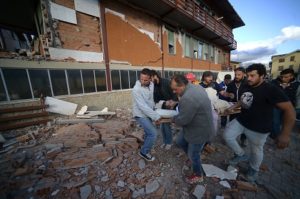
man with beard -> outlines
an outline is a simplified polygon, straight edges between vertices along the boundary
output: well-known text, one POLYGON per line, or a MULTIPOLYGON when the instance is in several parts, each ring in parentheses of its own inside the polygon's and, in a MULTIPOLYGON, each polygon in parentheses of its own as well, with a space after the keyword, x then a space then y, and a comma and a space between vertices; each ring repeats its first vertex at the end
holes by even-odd
POLYGON ((144 144, 140 150, 139 155, 143 158, 148 161, 154 161, 155 159, 150 153, 153 146, 156 140, 157 135, 157 131, 155 127, 152 122, 153 120, 156 124, 160 124, 160 116, 154 110, 154 103, 153 96, 154 86, 151 80, 151 70, 144 68, 140 74, 140 79, 136 81, 135 85, 132 91, 133 103, 133 116, 142 127, 144 130, 145 135, 144 138, 144 144))
POLYGON ((272 122, 273 108, 276 107, 283 111, 283 125, 281 134, 278 138, 277 144, 278 148, 284 148, 288 146, 290 139, 290 133, 292 130, 295 120, 295 112, 292 104, 284 93, 278 88, 264 81, 264 78, 266 74, 266 70, 264 64, 252 64, 246 69, 248 86, 246 86, 238 103, 229 109, 228 111, 232 110, 237 107, 241 107, 241 113, 234 120, 229 123, 224 132, 223 136, 228 146, 234 151, 235 155, 229 162, 232 165, 236 165, 240 162, 249 160, 249 164, 248 171, 246 175, 246 179, 251 182, 255 182, 263 157, 263 147, 268 136, 272 129, 272 122), (246 155, 244 150, 241 148, 236 139, 236 138, 243 133, 244 133, 249 141, 250 149, 250 156, 246 155))
POLYGON ((186 182, 190 184, 198 183, 203 181, 203 177, 204 173, 201 163, 200 152, 205 144, 215 132, 212 119, 212 114, 211 103, 205 90, 200 86, 189 83, 185 76, 181 75, 175 75, 171 81, 171 87, 174 92, 180 97, 178 108, 179 108, 179 114, 173 118, 175 124, 182 127, 182 132, 178 135, 177 139, 177 143, 184 151, 188 155, 189 159, 192 163, 193 175, 186 178, 186 182))
MULTIPOLYGON (((239 67, 234 70, 235 77, 233 81, 228 84, 226 92, 226 96, 228 96, 229 101, 234 103, 238 102, 243 92, 243 90, 247 84, 246 76, 245 73, 245 69, 241 67, 239 67)), ((241 142, 241 144, 244 148, 246 145, 246 137, 243 133, 240 138, 241 142)), ((236 118, 239 114, 240 113, 235 113, 237 114, 231 114, 229 117, 229 121, 231 121, 236 118)))
MULTIPOLYGON (((155 70, 151 70, 151 77, 152 81, 154 84, 154 102, 156 103, 163 102, 161 108, 164 109, 171 109, 177 102, 177 98, 175 94, 173 92, 170 86, 170 82, 168 79, 162 78, 159 75, 155 70)), ((169 123, 162 123, 160 126, 163 138, 163 143, 161 147, 162 148, 168 150, 170 150, 172 143, 173 138, 172 137, 172 133, 171 124, 169 123)))
MULTIPOLYGON (((280 72, 280 76, 276 79, 272 81, 272 84, 281 89, 288 97, 292 103, 296 110, 296 96, 297 90, 300 84, 295 78, 294 70, 289 68, 285 69, 280 72)), ((282 111, 276 108, 272 111, 274 111, 273 116, 273 128, 270 137, 274 139, 275 139, 279 136, 281 125, 281 120, 283 115, 282 111)))

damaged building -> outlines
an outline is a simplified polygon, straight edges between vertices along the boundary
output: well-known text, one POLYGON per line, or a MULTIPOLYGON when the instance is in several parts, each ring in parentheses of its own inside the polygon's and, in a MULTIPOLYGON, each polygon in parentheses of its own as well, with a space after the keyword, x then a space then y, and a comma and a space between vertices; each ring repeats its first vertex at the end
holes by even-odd
POLYGON ((228 0, 217 1, 199 0, 117 0, 113 1, 103 0, 26 0, 22 1, 10 0, 1 1, 0 19, 0 103, 5 105, 17 102, 26 102, 35 101, 40 95, 61 98, 82 105, 87 104, 102 107, 107 106, 113 109, 118 107, 122 107, 130 104, 130 90, 134 85, 142 68, 147 67, 157 70, 166 78, 170 77, 174 74, 181 74, 193 71, 199 79, 203 70, 210 70, 216 73, 230 70, 230 51, 236 49, 237 44, 232 33, 232 29, 245 25, 228 0))

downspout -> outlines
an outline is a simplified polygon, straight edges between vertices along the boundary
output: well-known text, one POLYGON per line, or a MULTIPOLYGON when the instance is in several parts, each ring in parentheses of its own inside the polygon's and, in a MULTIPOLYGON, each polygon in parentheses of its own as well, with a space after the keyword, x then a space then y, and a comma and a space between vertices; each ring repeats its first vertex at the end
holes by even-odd
POLYGON ((163 32, 163 24, 161 27, 161 49, 162 53, 161 51, 162 61, 162 77, 165 77, 164 72, 164 50, 163 45, 164 47, 163 40, 163 35, 164 37, 163 32))
POLYGON ((105 12, 105 8, 102 0, 99 1, 100 13, 100 24, 102 36, 103 50, 104 59, 106 70, 106 78, 107 90, 110 91, 112 90, 111 77, 110 65, 108 64, 110 63, 109 56, 108 48, 107 33, 106 25, 105 12))

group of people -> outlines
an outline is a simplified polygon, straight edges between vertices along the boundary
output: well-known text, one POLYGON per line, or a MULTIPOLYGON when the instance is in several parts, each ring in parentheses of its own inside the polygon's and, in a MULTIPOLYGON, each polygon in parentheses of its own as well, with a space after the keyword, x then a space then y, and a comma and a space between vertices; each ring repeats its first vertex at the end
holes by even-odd
MULTIPOLYGON (((206 144, 210 143, 217 130, 214 123, 214 111, 212 107, 212 103, 206 91, 207 88, 212 88, 216 90, 216 94, 219 98, 230 102, 234 102, 234 105, 226 110, 221 119, 221 126, 225 128, 223 133, 223 137, 229 147, 234 153, 233 159, 229 160, 229 164, 236 165, 242 161, 249 161, 249 168, 245 178, 252 183, 256 180, 260 165, 263 159, 263 147, 268 136, 273 131, 274 125, 273 112, 278 110, 281 120, 279 126, 280 132, 273 137, 277 142, 278 148, 284 148, 288 146, 291 132, 296 118, 295 109, 299 104, 295 101, 291 101, 291 96, 297 95, 297 91, 289 96, 282 87, 283 81, 279 86, 269 83, 265 81, 266 73, 265 65, 259 64, 252 64, 246 69, 238 67, 235 71, 235 77, 232 82, 230 76, 225 76, 224 82, 220 85, 213 81, 213 73, 209 71, 204 72, 202 78, 201 83, 195 83, 195 79, 192 74, 182 75, 174 75, 170 80, 160 77, 156 71, 145 68, 140 72, 140 78, 136 83, 132 91, 133 101, 133 116, 144 130, 144 143, 138 154, 147 161, 152 161, 156 158, 150 154, 157 137, 157 130, 156 126, 160 125, 164 144, 160 146, 166 150, 170 150, 172 146, 172 134, 171 123, 175 123, 175 125, 181 127, 181 131, 177 137, 176 144, 181 147, 188 157, 187 163, 193 168, 193 175, 187 176, 186 182, 191 184, 203 181, 203 177, 205 174, 201 165, 201 152, 206 144), (154 109, 159 104, 160 108, 177 110, 179 114, 172 118, 172 121, 166 123, 154 109), (243 144, 246 138, 250 149, 250 154, 246 154, 244 150, 236 139, 242 137, 241 143, 243 144), (240 108, 240 113, 236 114, 232 114, 236 108, 240 108), (227 115, 229 115, 229 123, 227 124, 227 115)), ((285 82, 285 77, 283 73, 280 79, 285 82)), ((291 85, 292 78, 288 84, 291 85)))

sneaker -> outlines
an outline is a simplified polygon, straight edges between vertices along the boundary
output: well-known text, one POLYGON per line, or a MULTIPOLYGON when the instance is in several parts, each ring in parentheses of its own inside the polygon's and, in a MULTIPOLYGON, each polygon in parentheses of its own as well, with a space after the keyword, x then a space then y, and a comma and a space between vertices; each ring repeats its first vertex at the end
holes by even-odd
POLYGON ((194 184, 203 182, 203 177, 198 175, 193 174, 193 175, 190 176, 185 179, 185 181, 189 184, 194 184))
POLYGON ((139 156, 143 158, 147 161, 154 161, 155 159, 156 158, 152 156, 152 155, 148 153, 149 154, 144 154, 141 152, 139 152, 139 156))
POLYGON ((230 160, 229 159, 229 164, 234 166, 238 164, 239 162, 248 161, 248 159, 249 159, 247 155, 243 154, 245 155, 240 156, 236 155, 230 160))
POLYGON ((246 180, 249 182, 253 182, 251 183, 255 182, 258 176, 258 171, 255 170, 251 167, 250 166, 246 175, 246 180))
POLYGON ((171 144, 166 144, 165 147, 166 150, 170 150, 172 146, 171 144))
POLYGON ((163 144, 159 147, 162 149, 164 149, 166 145, 164 144, 163 144))

